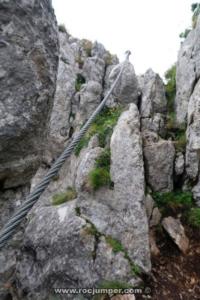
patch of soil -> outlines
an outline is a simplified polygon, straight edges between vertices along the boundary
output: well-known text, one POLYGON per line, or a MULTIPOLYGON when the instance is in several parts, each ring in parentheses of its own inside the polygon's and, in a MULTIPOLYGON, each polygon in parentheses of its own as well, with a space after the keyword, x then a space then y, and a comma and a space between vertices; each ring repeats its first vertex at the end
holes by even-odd
POLYGON ((160 228, 156 232, 156 242, 160 252, 160 256, 156 257, 152 257, 152 277, 144 280, 146 287, 150 287, 152 292, 150 296, 137 296, 136 299, 138 300, 142 299, 165 300, 200 300, 200 229, 193 229, 184 224, 186 234, 190 241, 190 245, 188 253, 184 255, 180 252, 178 248, 164 230, 165 229, 160 228))

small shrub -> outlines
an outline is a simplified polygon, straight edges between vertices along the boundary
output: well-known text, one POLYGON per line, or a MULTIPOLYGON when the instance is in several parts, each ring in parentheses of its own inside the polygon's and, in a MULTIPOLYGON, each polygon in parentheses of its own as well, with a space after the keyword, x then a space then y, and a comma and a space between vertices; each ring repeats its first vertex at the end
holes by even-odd
POLYGON ((54 195, 52 200, 52 204, 55 205, 59 205, 71 200, 75 199, 77 195, 77 194, 74 188, 70 187, 68 187, 67 191, 59 194, 54 195))
POLYGON ((135 275, 141 275, 142 272, 139 266, 134 264, 132 264, 132 273, 135 275))
POLYGON ((82 69, 84 64, 84 62, 80 55, 78 57, 77 56, 75 60, 76 62, 77 64, 78 62, 79 69, 82 69))
POLYGON ((114 253, 123 252, 124 252, 124 250, 123 246, 119 241, 115 239, 110 236, 107 236, 106 238, 106 242, 111 246, 114 253))
POLYGON ((76 147, 74 152, 76 156, 78 156, 83 148, 87 147, 89 142, 90 138, 87 137, 87 135, 84 137, 83 137, 76 147))
POLYGON ((90 139, 93 135, 98 134, 99 142, 99 146, 104 148, 106 145, 107 140, 111 137, 113 130, 113 129, 117 122, 119 117, 122 112, 122 108, 120 107, 116 107, 118 108, 104 108, 103 110, 96 119, 88 131, 85 136, 79 143, 75 150, 75 154, 78 155, 82 149, 82 148, 87 147, 88 143, 90 139))
POLYGON ((165 76, 166 81, 165 90, 167 100, 168 112, 168 113, 172 113, 174 110, 174 103, 176 92, 176 64, 174 64, 173 66, 166 71, 165 76))
POLYGON ((184 29, 186 30, 180 34, 179 37, 183 39, 185 39, 191 31, 191 29, 187 28, 188 29, 184 29))
POLYGON ((82 46, 86 53, 88 57, 91 57, 91 53, 93 45, 92 42, 86 39, 83 39, 82 42, 82 46))
POLYGON ((177 192, 172 192, 160 193, 156 192, 152 194, 153 197, 158 207, 164 212, 168 209, 173 209, 182 208, 187 209, 191 207, 192 207, 193 201, 192 194, 193 193, 189 192, 175 191, 177 192))
POLYGON ((110 174, 106 169, 102 168, 94 168, 89 174, 89 183, 93 190, 96 190, 103 186, 109 186, 111 182, 110 175, 110 174))
POLYGON ((80 91, 81 87, 86 81, 84 77, 80 74, 77 74, 77 76, 75 84, 75 88, 76 92, 80 91))
POLYGON ((196 227, 200 228, 200 208, 194 207, 189 211, 188 218, 188 224, 194 227, 196 227))
POLYGON ((58 27, 59 31, 65 33, 67 33, 67 30, 64 24, 60 24, 58 27))
POLYGON ((110 166, 110 158, 111 152, 110 154, 110 149, 105 149, 99 156, 96 160, 96 167, 99 168, 103 168, 108 170, 109 172, 110 166))
POLYGON ((107 51, 105 59, 105 63, 107 67, 108 66, 112 64, 113 60, 113 55, 110 55, 112 54, 108 51, 107 51))
POLYGON ((81 211, 80 207, 76 207, 75 210, 77 216, 80 216, 81 215, 81 211))
POLYGON ((175 147, 178 152, 185 152, 186 144, 187 142, 185 128, 184 130, 180 130, 176 136, 175 139, 175 147))

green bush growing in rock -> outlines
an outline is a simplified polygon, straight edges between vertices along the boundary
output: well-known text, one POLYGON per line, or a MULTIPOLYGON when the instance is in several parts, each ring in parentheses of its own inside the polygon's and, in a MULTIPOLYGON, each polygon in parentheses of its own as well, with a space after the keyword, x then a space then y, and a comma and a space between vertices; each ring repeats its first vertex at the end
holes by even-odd
POLYGON ((75 84, 75 88, 76 92, 80 91, 81 87, 86 81, 84 77, 80 74, 77 74, 77 76, 75 84))
POLYGON ((68 187, 66 192, 64 192, 54 195, 52 200, 52 204, 55 205, 59 205, 71 200, 75 199, 77 196, 77 194, 74 188, 70 187, 68 187))
POLYGON ((187 28, 188 29, 184 29, 186 30, 180 34, 179 37, 183 39, 185 39, 191 31, 191 29, 187 28))
POLYGON ((193 227, 195 227, 200 228, 200 208, 196 207, 194 207, 189 211, 188 218, 188 224, 192 226, 193 227))
POLYGON ((111 184, 110 171, 110 150, 107 149, 106 148, 96 160, 95 167, 94 169, 90 171, 89 176, 89 184, 93 190, 96 190, 103 186, 108 186, 111 184))
POLYGON ((67 33, 67 30, 64 24, 60 24, 58 27, 58 29, 60 32, 67 33))
POLYGON ((77 146, 75 150, 75 155, 78 156, 81 150, 88 145, 90 139, 93 135, 98 134, 99 142, 99 146, 101 147, 105 147, 106 145, 107 140, 111 137, 113 130, 113 129, 117 122, 119 117, 122 112, 122 108, 120 107, 116 107, 118 108, 104 108, 103 110, 96 119, 86 134, 81 140, 77 146))
POLYGON ((197 23, 197 20, 200 13, 200 3, 193 3, 191 6, 191 11, 193 12, 192 21, 192 28, 195 28, 197 23))
POLYGON ((166 82, 165 89, 167 101, 168 109, 168 113, 170 113, 174 112, 174 103, 176 92, 176 64, 174 64, 165 72, 165 76, 166 82))
POLYGON ((88 57, 91 57, 92 56, 91 53, 93 45, 92 42, 86 39, 83 39, 82 42, 82 46, 86 53, 88 57))
POLYGON ((191 10, 193 14, 192 17, 192 24, 191 28, 186 28, 184 32, 182 32, 179 36, 180 38, 185 39, 187 37, 191 30, 195 28, 196 26, 198 17, 200 13, 200 3, 193 3, 191 6, 191 10))
POLYGON ((152 194, 152 195, 159 209, 160 207, 161 211, 165 211, 168 209, 172 209, 183 208, 187 209, 192 207, 193 203, 192 193, 188 191, 189 192, 178 191, 175 191, 171 192, 162 193, 156 192, 152 194))

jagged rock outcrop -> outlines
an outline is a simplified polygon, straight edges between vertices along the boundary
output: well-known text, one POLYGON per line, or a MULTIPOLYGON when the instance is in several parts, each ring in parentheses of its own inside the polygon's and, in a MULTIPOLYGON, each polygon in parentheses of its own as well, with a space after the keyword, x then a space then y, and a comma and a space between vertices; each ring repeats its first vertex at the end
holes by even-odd
POLYGON ((190 32, 185 40, 182 44, 179 52, 177 64, 176 83, 177 90, 175 102, 176 106, 176 116, 178 124, 183 124, 187 122, 188 105, 195 86, 200 77, 200 63, 199 65, 200 47, 198 41, 200 37, 200 20, 198 17, 198 21, 195 29, 190 32))
POLYGON ((170 141, 160 140, 158 142, 146 145, 144 148, 144 154, 146 170, 146 178, 147 182, 153 191, 158 191, 162 192, 173 191, 173 167, 175 155, 175 151, 173 143, 170 141))
POLYGON ((56 22, 50 1, 1 1, 0 6, 1 10, 0 15, 1 22, 0 23, 1 36, 0 41, 1 53, 0 58, 1 70, 0 74, 1 84, 0 123, 0 180, 5 188, 22 185, 29 181, 31 177, 37 169, 45 144, 49 117, 52 108, 57 70, 58 58, 58 43, 56 22))
POLYGON ((142 131, 150 131, 155 132, 161 136, 165 134, 166 128, 165 128, 167 108, 167 101, 165 95, 165 91, 163 82, 159 75, 154 72, 153 70, 149 69, 144 75, 139 77, 139 81, 141 92, 140 115, 141 113, 141 125, 142 131))
POLYGON ((138 281, 133 273, 131 263, 140 266, 144 272, 150 272, 150 260, 148 234, 148 227, 144 204, 144 172, 142 152, 142 141, 140 132, 139 115, 136 105, 132 104, 128 111, 124 112, 120 118, 112 136, 111 143, 111 178, 114 183, 114 189, 103 188, 93 193, 84 189, 87 179, 87 175, 94 166, 94 160, 103 150, 91 142, 88 148, 82 150, 79 157, 72 159, 76 161, 76 175, 73 183, 77 188, 78 194, 76 200, 72 200, 65 204, 58 206, 50 206, 54 193, 65 191, 68 183, 69 170, 66 163, 56 183, 52 182, 30 214, 28 223, 25 233, 21 258, 17 266, 17 278, 20 283, 20 290, 26 289, 30 299, 37 299, 39 294, 42 300, 49 295, 50 287, 56 287, 58 283, 67 287, 96 286, 103 280, 119 280, 129 282, 133 285, 138 281), (112 247, 109 243, 110 239, 117 240, 121 248, 117 252, 113 251, 112 247), (126 145, 126 155, 124 155, 124 145, 126 145))
MULTIPOLYGON (((199 47, 196 43, 200 27, 198 22, 197 27, 184 43, 180 52, 178 65, 176 106, 179 125, 185 121, 188 115, 186 152, 178 143, 178 137, 184 129, 180 126, 172 129, 175 131, 169 135, 167 123, 167 105, 164 84, 160 76, 149 69, 143 76, 137 77, 131 63, 127 61, 118 84, 107 103, 106 107, 77 147, 74 154, 69 158, 29 213, 24 224, 8 246, 0 254, 0 299, 47 300, 55 298, 54 288, 61 287, 69 288, 96 287, 104 281, 115 281, 124 282, 133 287, 141 283, 144 274, 149 274, 151 270, 150 250, 156 255, 162 254, 158 247, 156 237, 156 229, 160 222, 185 254, 188 247, 187 237, 179 246, 180 236, 185 238, 183 228, 178 219, 166 218, 162 221, 162 198, 164 192, 171 198, 175 188, 188 189, 187 184, 192 186, 194 198, 199 205, 200 199, 199 152, 200 148, 199 131, 199 67, 198 63, 199 47), (183 111, 180 111, 181 101, 183 111), (5 287, 11 290, 5 292, 5 287)), ((21 7, 10 1, 1 1, 4 13, 9 7, 12 12, 17 11, 14 18, 2 16, 2 24, 3 40, 0 39, 4 65, 8 67, 5 72, 0 71, 0 78, 4 84, 3 97, 0 113, 4 113, 6 103, 8 110, 0 123, 6 131, 0 131, 0 141, 5 139, 6 143, 2 144, 2 157, 5 161, 0 168, 0 225, 2 226, 27 195, 40 181, 63 149, 74 137, 81 127, 105 96, 119 73, 121 66, 117 57, 110 54, 101 43, 73 38, 63 27, 59 34, 60 51, 56 87, 55 91, 56 70, 58 57, 57 28, 49 1, 34 1, 30 2, 20 1, 21 7), (7 62, 12 49, 16 60, 12 67, 7 62), (5 82, 12 84, 15 78, 16 82, 9 91, 5 89, 5 82), (31 21, 37 19, 37 27, 35 31, 31 21), (8 72, 14 72, 14 76, 8 81, 8 72), (20 35, 16 36, 16 30, 20 30, 20 35), (24 25, 25 21, 28 26, 29 32, 24 25), (30 16, 31 8, 35 12, 30 16), (19 23, 19 15, 23 21, 19 23)), ((61 299, 80 299, 70 295, 60 295, 61 299)))

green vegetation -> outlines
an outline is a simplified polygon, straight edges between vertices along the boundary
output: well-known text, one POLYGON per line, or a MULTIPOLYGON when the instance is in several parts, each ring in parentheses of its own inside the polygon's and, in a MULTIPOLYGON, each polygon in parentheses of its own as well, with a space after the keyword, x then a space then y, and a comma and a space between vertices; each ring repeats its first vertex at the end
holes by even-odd
POLYGON ((93 45, 92 42, 86 39, 83 39, 82 42, 82 46, 86 53, 88 57, 91 57, 91 53, 93 45))
POLYGON ((200 208, 194 207, 189 211, 188 218, 188 224, 192 226, 193 227, 195 227, 200 228, 200 208))
POLYGON ((167 125, 166 123, 167 131, 167 138, 171 138, 173 139, 176 150, 179 151, 183 152, 185 151, 186 143, 186 130, 185 126, 177 126, 176 122, 176 118, 174 110, 174 105, 176 93, 176 65, 174 64, 171 68, 166 71, 165 75, 166 83, 165 87, 167 102, 167 107, 168 111, 167 118, 167 125))
POLYGON ((191 30, 195 28, 196 26, 198 17, 200 13, 200 3, 193 3, 191 6, 191 10, 193 14, 192 17, 192 24, 191 28, 184 29, 186 30, 180 34, 179 37, 183 39, 185 39, 187 37, 191 30))
POLYGON ((89 184, 93 190, 96 190, 103 186, 107 185, 108 187, 111 183, 110 172, 110 150, 106 148, 96 160, 95 167, 89 174, 89 184))
POLYGON ((122 111, 122 107, 119 107, 115 108, 104 108, 102 112, 97 117, 95 121, 91 126, 86 135, 82 139, 77 146, 75 150, 75 155, 77 155, 78 156, 81 150, 88 145, 90 139, 93 135, 98 134, 99 142, 99 146, 101 147, 105 147, 106 145, 107 140, 111 137, 113 130, 114 126, 115 126, 122 111))
POLYGON ((166 71, 165 75, 166 83, 165 87, 166 95, 168 106, 168 112, 171 113, 174 111, 174 103, 176 92, 176 64, 174 64, 173 66, 166 71))
POLYGON ((77 76, 75 84, 75 88, 77 92, 80 91, 81 87, 86 81, 84 77, 80 74, 77 74, 77 76))
POLYGON ((77 216, 80 216, 81 214, 81 212, 80 207, 76 207, 75 210, 77 216))
POLYGON ((76 198, 77 194, 74 188, 70 187, 68 187, 66 192, 60 193, 53 196, 52 203, 54 205, 59 205, 66 202, 76 198))
POLYGON ((160 207, 161 212, 165 212, 170 209, 174 210, 175 209, 182 208, 186 209, 191 208, 193 204, 192 193, 187 191, 188 192, 178 191, 174 191, 172 192, 160 193, 156 192, 152 194, 153 197, 158 207, 159 209, 160 207))
POLYGON ((67 33, 67 32, 66 28, 64 24, 60 24, 58 27, 58 29, 60 32, 67 33))
POLYGON ((179 37, 183 39, 185 39, 191 31, 191 29, 187 29, 189 28, 185 29, 185 31, 180 34, 179 37))
POLYGON ((85 230, 87 234, 92 235, 96 237, 102 236, 101 235, 99 231, 98 231, 94 224, 90 222, 87 220, 87 223, 90 225, 86 227, 85 230))
POLYGON ((123 252, 125 251, 122 244, 117 240, 113 238, 110 236, 106 236, 106 242, 111 246, 114 253, 123 252))
POLYGON ((130 258, 127 252, 124 248, 120 241, 119 241, 111 236, 107 236, 105 237, 107 244, 109 244, 111 246, 114 253, 123 252, 124 254, 124 256, 128 261, 130 265, 133 275, 139 275, 141 274, 141 270, 139 266, 135 265, 130 258))
POLYGON ((193 12, 192 21, 192 28, 195 28, 197 23, 197 20, 200 13, 200 3, 193 3, 191 6, 191 11, 193 12))
POLYGON ((112 64, 113 59, 113 55, 108 51, 107 51, 105 59, 106 66, 108 66, 112 64))
POLYGON ((80 55, 78 55, 75 60, 76 62, 77 64, 78 62, 79 68, 80 69, 82 69, 84 64, 84 62, 80 55))

